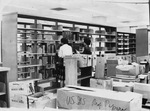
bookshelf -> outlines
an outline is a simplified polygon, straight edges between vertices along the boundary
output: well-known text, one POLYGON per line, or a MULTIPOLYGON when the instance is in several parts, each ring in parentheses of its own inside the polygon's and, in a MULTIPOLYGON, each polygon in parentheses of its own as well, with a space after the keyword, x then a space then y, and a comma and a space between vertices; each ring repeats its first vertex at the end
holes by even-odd
POLYGON ((132 33, 122 32, 117 32, 117 55, 126 55, 135 54, 136 52, 136 34, 132 33))
POLYGON ((8 80, 9 82, 13 81, 31 79, 40 78, 44 80, 49 78, 58 76, 56 69, 56 53, 59 47, 61 38, 64 37, 68 38, 70 44, 80 50, 80 45, 82 44, 84 37, 90 37, 95 42, 91 46, 92 51, 98 55, 102 53, 106 54, 107 53, 116 53, 116 27, 88 23, 84 23, 73 21, 56 19, 45 16, 35 15, 20 14, 16 12, 13 13, 5 14, 2 19, 2 58, 3 66, 12 68, 8 74, 8 80))

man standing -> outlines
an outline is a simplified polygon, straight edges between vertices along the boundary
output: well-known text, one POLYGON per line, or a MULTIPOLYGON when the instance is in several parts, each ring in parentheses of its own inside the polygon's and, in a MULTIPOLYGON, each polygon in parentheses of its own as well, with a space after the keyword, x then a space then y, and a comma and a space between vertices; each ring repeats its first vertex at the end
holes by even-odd
POLYGON ((58 54, 59 57, 64 58, 66 56, 72 55, 73 53, 72 48, 69 44, 68 46, 68 40, 66 38, 62 38, 61 41, 62 45, 59 49, 58 54))
MULTIPOLYGON (((91 50, 89 46, 91 43, 91 42, 90 38, 86 37, 84 39, 84 43, 83 52, 80 54, 84 54, 91 55, 92 54, 91 50)), ((80 67, 81 71, 81 77, 91 76, 92 76, 92 66, 90 66, 81 68, 80 67)), ((90 77, 89 78, 82 80, 81 81, 81 86, 85 86, 89 87, 90 85, 90 77)))
POLYGON ((59 62, 57 66, 58 70, 57 69, 58 75, 58 79, 59 77, 61 87, 65 86, 64 85, 65 77, 65 67, 63 63, 64 61, 64 57, 67 56, 71 56, 73 53, 72 48, 69 44, 68 46, 68 40, 66 38, 62 38, 61 40, 62 46, 61 45, 58 51, 59 62))

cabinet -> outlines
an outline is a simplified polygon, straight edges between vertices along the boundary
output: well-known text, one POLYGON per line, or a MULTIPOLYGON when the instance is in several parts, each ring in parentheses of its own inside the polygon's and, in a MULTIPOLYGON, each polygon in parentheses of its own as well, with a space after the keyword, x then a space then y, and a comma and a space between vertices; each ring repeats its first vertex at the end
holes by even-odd
POLYGON ((148 56, 150 53, 150 42, 149 37, 150 39, 149 35, 150 37, 150 33, 149 29, 145 28, 141 29, 137 29, 136 32, 136 55, 137 57, 142 56, 148 56))
POLYGON ((136 34, 132 33, 122 32, 117 32, 117 55, 124 55, 135 54, 136 52, 136 34))
POLYGON ((7 107, 8 105, 8 88, 7 90, 8 85, 7 78, 7 74, 10 69, 6 67, 0 67, 0 107, 7 107))

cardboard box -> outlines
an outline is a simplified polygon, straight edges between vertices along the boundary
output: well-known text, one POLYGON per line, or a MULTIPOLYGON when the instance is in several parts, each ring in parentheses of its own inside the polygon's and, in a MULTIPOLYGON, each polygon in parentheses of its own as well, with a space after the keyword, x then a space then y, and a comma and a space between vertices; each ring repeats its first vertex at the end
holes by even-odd
POLYGON ((138 75, 138 78, 140 83, 144 83, 147 84, 148 82, 148 75, 147 75, 142 74, 138 75))
POLYGON ((110 59, 113 60, 111 59, 116 60, 117 59, 116 54, 110 53, 111 54, 106 54, 104 55, 107 61, 108 60, 110 59))
POLYGON ((131 56, 132 55, 118 55, 117 58, 120 59, 125 60, 123 61, 128 61, 128 63, 132 63, 131 56))
POLYGON ((138 57, 137 58, 137 63, 140 63, 140 61, 144 61, 145 60, 149 62, 149 56, 140 56, 138 57))
POLYGON ((10 82, 9 85, 9 92, 10 96, 12 94, 22 94, 27 95, 35 93, 35 91, 36 81, 39 79, 33 79, 33 80, 19 81, 10 82))
POLYGON ((145 65, 139 65, 139 73, 141 74, 145 73, 145 65))
POLYGON ((148 73, 149 69, 149 62, 145 60, 144 61, 140 61, 140 65, 144 65, 145 67, 145 73, 148 73))
POLYGON ((39 93, 38 93, 28 96, 28 99, 29 109, 34 108, 40 108, 44 109, 46 107, 52 108, 56 108, 56 96, 53 95, 53 93, 45 94, 39 93))
POLYGON ((112 90, 113 88, 112 81, 113 83, 112 79, 99 79, 91 78, 90 81, 90 87, 95 88, 105 89, 112 90))
POLYGON ((135 83, 134 86, 134 92, 139 93, 143 95, 143 98, 148 99, 150 99, 150 84, 140 83, 135 83))
POLYGON ((10 107, 22 108, 31 109, 41 108, 44 109, 46 107, 52 108, 56 108, 56 95, 51 94, 53 93, 44 94, 40 93, 36 93, 32 95, 30 95, 26 96, 28 95, 19 94, 15 94, 11 95, 9 100, 10 104, 10 107))
POLYGON ((126 65, 130 62, 127 60, 126 60, 124 56, 117 56, 118 64, 121 65, 126 65))
POLYGON ((69 109, 76 109, 101 110, 107 110, 112 111, 110 110, 117 111, 141 111, 142 103, 142 95, 140 94, 135 93, 131 92, 118 92, 109 90, 99 89, 89 88, 85 87, 73 86, 66 87, 59 89, 58 90, 57 95, 58 107, 61 107, 69 109))
POLYGON ((113 80, 113 90, 116 91, 124 92, 129 91, 133 92, 133 90, 134 84, 132 83, 118 82, 114 82, 113 80))
POLYGON ((9 98, 10 107, 23 108, 28 108, 28 105, 27 96, 22 94, 11 94, 11 96, 9 98))

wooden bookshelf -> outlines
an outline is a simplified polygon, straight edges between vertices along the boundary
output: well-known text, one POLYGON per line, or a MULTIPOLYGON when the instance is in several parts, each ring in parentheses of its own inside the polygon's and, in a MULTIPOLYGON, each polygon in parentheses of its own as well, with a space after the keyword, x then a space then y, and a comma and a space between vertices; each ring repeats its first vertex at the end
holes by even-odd
POLYGON ((117 32, 117 55, 126 55, 135 54, 136 52, 136 34, 135 33, 121 32, 117 32))

